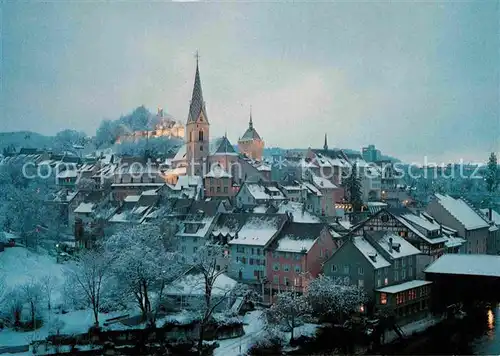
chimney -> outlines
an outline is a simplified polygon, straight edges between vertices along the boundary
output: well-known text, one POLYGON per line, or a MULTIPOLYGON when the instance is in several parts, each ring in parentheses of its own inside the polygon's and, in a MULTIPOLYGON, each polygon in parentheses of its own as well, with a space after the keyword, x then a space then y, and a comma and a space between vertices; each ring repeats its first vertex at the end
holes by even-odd
POLYGON ((491 222, 492 220, 493 222, 492 212, 492 208, 490 208, 492 207, 488 208, 488 216, 491 222))
POLYGON ((391 236, 389 239, 389 252, 392 253, 393 251, 393 239, 391 236))

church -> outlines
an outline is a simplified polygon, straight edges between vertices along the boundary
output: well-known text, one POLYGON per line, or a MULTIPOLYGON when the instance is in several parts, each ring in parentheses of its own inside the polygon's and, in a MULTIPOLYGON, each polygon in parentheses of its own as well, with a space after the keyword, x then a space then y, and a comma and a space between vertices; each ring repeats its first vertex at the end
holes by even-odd
POLYGON ((253 120, 251 114, 248 128, 238 142, 239 154, 226 136, 214 139, 210 139, 210 124, 203 95, 201 83, 198 58, 196 64, 196 70, 194 83, 185 130, 185 142, 171 161, 174 168, 185 167, 186 175, 203 177, 205 192, 205 196, 225 196, 230 197, 235 195, 244 181, 249 180, 255 181, 266 178, 257 167, 261 164, 264 146, 264 142, 253 126, 253 120))

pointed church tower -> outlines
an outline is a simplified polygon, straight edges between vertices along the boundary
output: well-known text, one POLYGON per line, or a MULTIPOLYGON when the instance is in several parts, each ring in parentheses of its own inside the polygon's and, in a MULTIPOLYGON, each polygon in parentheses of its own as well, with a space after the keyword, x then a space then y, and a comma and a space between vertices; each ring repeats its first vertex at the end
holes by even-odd
POLYGON ((325 132, 324 143, 323 149, 326 151, 328 151, 327 135, 325 132))
POLYGON ((186 142, 187 174, 201 176, 207 163, 207 159, 209 152, 209 124, 205 104, 203 97, 199 69, 199 57, 197 52, 196 57, 196 71, 194 84, 186 127, 186 142))
POLYGON ((255 129, 253 125, 252 111, 250 110, 249 125, 243 136, 239 139, 238 144, 238 148, 240 152, 244 154, 248 157, 258 161, 262 161, 264 146, 264 142, 259 135, 255 129))

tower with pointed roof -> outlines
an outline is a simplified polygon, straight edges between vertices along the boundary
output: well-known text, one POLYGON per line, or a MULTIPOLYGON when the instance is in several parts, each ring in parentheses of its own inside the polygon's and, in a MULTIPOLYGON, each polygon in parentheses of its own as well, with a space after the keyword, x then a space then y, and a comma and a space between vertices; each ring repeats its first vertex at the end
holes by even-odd
POLYGON ((203 97, 199 69, 198 53, 196 56, 196 71, 194 84, 186 126, 186 136, 185 134, 186 146, 187 174, 201 176, 207 164, 207 158, 209 154, 209 130, 210 126, 203 97))
POLYGON ((325 132, 324 143, 323 149, 326 151, 328 151, 327 135, 325 132))
POLYGON ((240 152, 244 154, 248 157, 254 160, 261 161, 263 156, 264 142, 259 135, 255 129, 253 124, 252 111, 250 110, 249 126, 242 137, 238 141, 238 148, 240 152))

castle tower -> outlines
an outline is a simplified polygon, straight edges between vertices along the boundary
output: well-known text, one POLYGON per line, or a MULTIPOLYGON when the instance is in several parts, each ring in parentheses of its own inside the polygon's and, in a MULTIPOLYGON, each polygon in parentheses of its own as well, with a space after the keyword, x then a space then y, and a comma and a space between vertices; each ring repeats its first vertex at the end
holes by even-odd
POLYGON ((249 126, 242 137, 238 140, 238 148, 240 152, 244 154, 248 157, 261 162, 264 148, 264 142, 259 135, 255 129, 253 125, 252 111, 250 110, 249 126))
POLYGON ((207 164, 207 159, 209 152, 209 124, 203 97, 199 71, 198 58, 198 54, 196 54, 196 71, 194 84, 186 127, 185 141, 186 141, 187 174, 202 176, 204 168, 207 164))

